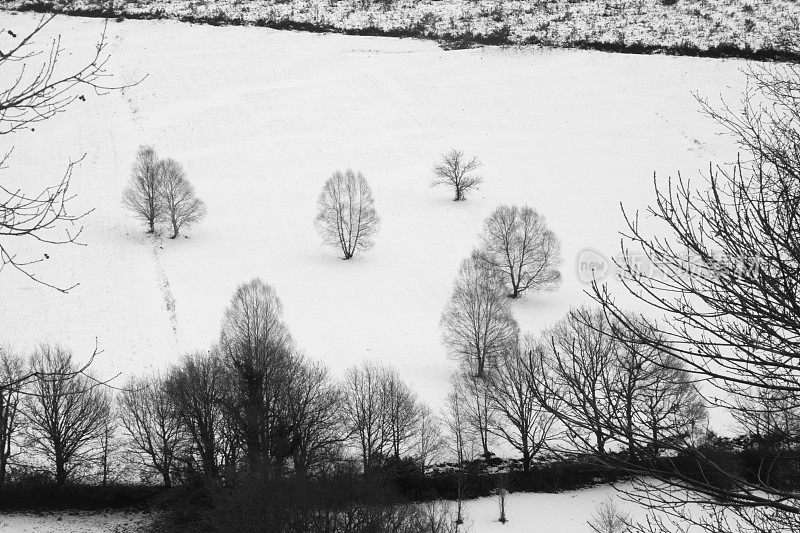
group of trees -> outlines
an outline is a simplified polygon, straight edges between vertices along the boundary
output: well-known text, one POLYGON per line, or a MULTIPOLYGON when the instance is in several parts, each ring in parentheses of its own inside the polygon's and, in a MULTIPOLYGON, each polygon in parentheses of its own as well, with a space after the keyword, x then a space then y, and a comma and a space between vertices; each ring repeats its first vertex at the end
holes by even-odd
POLYGON ((706 409, 690 375, 682 365, 667 354, 642 349, 621 332, 622 324, 607 320, 600 307, 575 309, 553 327, 536 336, 519 337, 515 332, 500 346, 480 376, 469 366, 453 377, 453 389, 448 398, 446 428, 456 456, 461 462, 478 454, 489 455, 494 437, 521 455, 523 471, 528 472, 536 455, 542 451, 564 454, 586 454, 602 457, 612 452, 626 452, 628 460, 635 462, 641 459, 658 457, 668 443, 690 440, 705 430, 706 409))
POLYGON ((143 146, 139 148, 129 181, 123 195, 123 204, 138 219, 146 224, 150 233, 154 232, 157 223, 163 222, 168 224, 172 232, 171 238, 175 240, 182 228, 195 224, 206 215, 205 205, 197 196, 181 165, 172 158, 159 159, 151 146, 143 146))
POLYGON ((561 278, 559 267, 561 261, 560 240, 547 226, 542 216, 532 208, 501 205, 486 219, 481 237, 481 246, 462 262, 452 295, 441 318, 444 341, 451 355, 465 362, 477 376, 483 376, 487 362, 493 359, 519 336, 518 327, 509 308, 508 298, 517 298, 525 291, 551 290, 557 287, 561 278))
POLYGON ((44 461, 58 485, 89 475, 105 476, 111 450, 120 452, 112 461, 125 462, 148 479, 156 477, 167 487, 190 475, 213 479, 266 469, 308 475, 323 472, 348 457, 359 457, 365 475, 408 461, 420 468, 438 456, 441 441, 434 415, 392 368, 368 361, 350 368, 341 382, 334 380, 324 366, 302 355, 282 320, 282 305, 273 288, 257 279, 239 286, 225 311, 218 343, 210 351, 191 354, 166 370, 130 378, 118 391, 110 388, 73 362, 72 354, 61 346, 41 345, 27 361, 8 350, 0 352, 0 375, 7 383, 27 373, 34 376, 27 390, 4 388, 0 397, 0 483, 9 463, 30 468, 44 461), (16 457, 19 449, 26 449, 25 457, 16 457))

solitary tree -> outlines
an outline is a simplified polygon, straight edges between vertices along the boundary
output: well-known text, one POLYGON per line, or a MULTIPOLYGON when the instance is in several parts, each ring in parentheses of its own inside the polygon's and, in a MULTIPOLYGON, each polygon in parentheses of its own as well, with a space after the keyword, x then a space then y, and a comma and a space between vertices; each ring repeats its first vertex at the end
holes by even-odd
MULTIPOLYGON (((46 26, 55 16, 47 16, 41 18, 31 30, 17 33, 10 28, 0 28, 0 128, 0 135, 34 129, 35 125, 64 111, 73 103, 87 100, 80 89, 91 89, 94 94, 107 88, 102 83, 108 58, 105 32, 101 35, 93 53, 80 66, 66 72, 61 68, 63 52, 59 37, 53 38, 49 46, 37 45, 37 39, 46 33, 46 26)), ((70 209, 74 195, 70 188, 72 170, 81 159, 69 163, 62 177, 38 192, 26 192, 16 187, 0 184, 0 268, 9 265, 33 281, 66 293, 74 287, 50 283, 36 276, 32 266, 48 258, 45 254, 39 257, 23 257, 11 249, 10 243, 15 237, 52 245, 67 244, 80 244, 81 227, 76 225, 89 211, 75 212, 70 209)), ((0 169, 8 159, 10 152, 0 157, 0 169)))
POLYGON ((148 377, 131 379, 119 396, 120 419, 129 439, 129 450, 139 464, 156 471, 161 477, 165 487, 172 487, 172 473, 184 449, 185 439, 181 422, 163 378, 157 374, 148 377))
POLYGON ((31 366, 37 373, 32 391, 26 398, 26 407, 23 412, 27 420, 28 446, 42 454, 54 466, 56 483, 60 486, 64 485, 70 475, 82 468, 86 468, 98 458, 99 443, 111 406, 107 392, 97 381, 81 373, 76 374, 77 367, 73 362, 71 353, 60 346, 40 345, 31 359, 31 366))
POLYGON ((325 243, 341 249, 344 260, 351 259, 357 250, 366 250, 372 246, 380 223, 371 189, 367 181, 361 173, 348 169, 344 173, 337 171, 327 180, 318 198, 318 209, 315 221, 317 228, 325 243))
POLYGON ((134 216, 148 225, 150 234, 154 232, 156 222, 162 215, 162 203, 163 174, 161 170, 161 165, 152 146, 140 146, 128 184, 123 194, 123 205, 131 211, 134 216))
POLYGON ((483 377, 486 366, 517 340, 518 326, 511 313, 498 276, 473 256, 462 262, 451 298, 444 311, 440 321, 444 343, 452 356, 467 363, 472 372, 483 377))
POLYGON ((516 298, 527 290, 553 290, 562 279, 558 268, 562 259, 559 239, 547 226, 543 217, 533 209, 527 206, 521 207, 504 205, 497 208, 485 222, 479 257, 492 269, 501 274, 509 288, 511 297, 516 298))
POLYGON ((188 180, 182 167, 177 161, 168 158, 162 161, 159 166, 161 185, 160 193, 161 203, 165 218, 172 227, 172 234, 170 238, 175 239, 182 228, 187 227, 196 223, 206 215, 205 203, 197 197, 193 186, 188 180))
POLYGON ((467 160, 462 152, 453 148, 448 152, 441 155, 441 160, 433 168, 434 177, 432 181, 432 186, 444 185, 450 187, 454 190, 454 201, 461 201, 466 199, 466 194, 476 188, 484 180, 474 172, 481 166, 477 158, 467 160))

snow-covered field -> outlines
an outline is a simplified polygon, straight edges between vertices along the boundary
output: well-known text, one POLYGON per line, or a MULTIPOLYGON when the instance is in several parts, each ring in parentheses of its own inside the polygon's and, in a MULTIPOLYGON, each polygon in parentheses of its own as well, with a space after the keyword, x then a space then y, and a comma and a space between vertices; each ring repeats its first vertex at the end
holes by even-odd
MULTIPOLYGON (((521 493, 508 495, 506 501, 507 522, 503 525, 498 521, 499 513, 498 500, 492 497, 466 501, 464 507, 466 531, 476 533, 591 533, 588 521, 592 519, 597 505, 611 500, 622 515, 628 514, 631 519, 639 520, 644 518, 644 509, 622 500, 613 487, 606 485, 583 490, 552 494, 531 494, 521 493)), ((88 513, 7 514, 0 514, 0 532, 19 533, 129 533, 147 531, 153 524, 154 515, 147 513, 116 511, 88 513)))
POLYGON ((11 514, 0 514, 0 531, 10 533, 140 533, 144 531, 148 531, 152 524, 153 515, 149 513, 120 511, 108 511, 104 512, 57 512, 41 514, 29 514, 25 513, 11 514))
MULTIPOLYGON (((129 83, 148 76, 137 86, 102 96, 92 95, 33 131, 2 138, 3 148, 16 145, 3 177, 6 186, 33 189, 60 176, 69 159, 88 154, 74 173, 75 208, 95 208, 85 222, 84 247, 26 248, 15 242, 17 252, 51 256, 36 272, 51 282, 81 285, 65 296, 35 284, 8 269, 0 275, 0 329, 2 341, 27 352, 39 341, 60 342, 74 349, 79 359, 91 351, 96 338, 103 352, 94 368, 106 376, 164 367, 183 353, 208 347, 217 337, 222 313, 237 284, 258 276, 274 286, 284 303, 286 320, 301 349, 330 366, 335 374, 365 357, 392 363, 422 397, 437 406, 447 392, 452 365, 441 346, 438 322, 460 262, 474 246, 484 218, 501 202, 528 204, 543 213, 564 244, 563 285, 556 293, 526 296, 513 305, 522 329, 533 332, 554 322, 572 306, 588 301, 576 272, 576 257, 588 247, 609 255, 617 252, 621 200, 629 209, 644 208, 652 196, 652 173, 695 175, 710 162, 733 161, 737 151, 698 110, 691 92, 735 98, 743 85, 742 61, 629 55, 527 48, 487 48, 447 51, 425 41, 272 31, 263 28, 196 26, 169 21, 129 21, 109 24, 114 82, 129 83), (177 241, 148 237, 121 207, 120 197, 138 145, 152 143, 160 154, 180 160, 208 207, 208 218, 177 241), (383 223, 374 249, 348 262, 321 245, 313 227, 317 193, 332 171, 347 167, 359 168, 371 182, 383 223), (438 154, 456 146, 484 161, 485 185, 466 202, 452 203, 449 191, 429 188, 430 169, 438 154)), ((62 33, 66 62, 85 58, 103 27, 100 20, 58 17, 48 31, 62 33)), ((0 27, 21 30, 35 22, 34 16, 0 13, 0 27)))
POLYGON ((587 43, 602 43, 625 46, 640 45, 665 48, 685 47, 702 50, 725 44, 740 49, 785 49, 787 40, 800 37, 800 8, 794 0, 772 0, 765 2, 746 0, 682 0, 675 2, 659 0, 559 0, 540 2, 525 0, 198 0, 5 0, 4 5, 10 9, 22 8, 52 9, 75 13, 101 13, 139 17, 164 17, 267 25, 294 24, 348 31, 370 30, 405 35, 420 35, 443 38, 490 38, 497 42, 526 43, 533 42, 559 46, 587 43))

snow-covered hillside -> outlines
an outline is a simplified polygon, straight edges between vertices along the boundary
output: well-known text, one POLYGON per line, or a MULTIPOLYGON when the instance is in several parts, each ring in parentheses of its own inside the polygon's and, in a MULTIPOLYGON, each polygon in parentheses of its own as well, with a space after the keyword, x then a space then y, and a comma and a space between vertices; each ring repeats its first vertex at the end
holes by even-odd
MULTIPOLYGON (((130 83, 147 76, 138 85, 102 96, 89 94, 65 113, 31 131, 1 138, 4 147, 17 146, 2 176, 7 187, 33 188, 61 175, 69 159, 87 155, 74 174, 75 207, 95 208, 85 222, 84 247, 20 248, 38 258, 45 251, 51 256, 36 272, 56 283, 81 282, 68 296, 34 284, 8 269, 0 275, 0 337, 22 351, 43 340, 65 343, 83 358, 97 341, 104 351, 95 367, 106 376, 163 367, 188 351, 206 348, 217 339, 221 315, 236 285, 257 275, 275 287, 284 303, 286 320, 300 347, 337 372, 366 357, 393 364, 423 398, 437 404, 447 391, 452 366, 441 345, 438 322, 460 262, 476 243, 483 219, 501 202, 529 204, 541 212, 564 243, 563 285, 557 293, 526 296, 513 305, 523 330, 536 331, 588 299, 576 272, 576 257, 586 247, 611 255, 617 251, 621 200, 629 209, 644 208, 652 196, 652 173, 695 175, 710 163, 734 160, 736 150, 698 110, 691 92, 735 98, 743 86, 742 61, 509 48, 445 51, 428 41, 271 31, 262 28, 196 26, 169 21, 127 21, 108 25, 115 83, 130 83), (180 160, 208 207, 207 219, 181 239, 151 238, 125 212, 119 199, 139 144, 153 144, 160 155, 180 160), (346 263, 321 245, 313 227, 316 198, 324 180, 337 168, 359 168, 372 183, 383 225, 374 249, 346 263), (483 160, 484 186, 466 202, 452 203, 449 191, 429 188, 430 170, 438 154, 455 146, 483 160)), ((67 62, 85 57, 104 26, 101 20, 59 17, 48 29, 62 34, 67 62)), ((22 30, 35 22, 34 16, 1 13, 0 27, 22 30)))
POLYGON ((494 43, 537 43, 552 46, 608 46, 613 48, 638 47, 695 53, 721 47, 717 54, 747 54, 756 51, 787 52, 792 49, 787 43, 796 42, 799 32, 800 7, 792 0, 771 0, 767 3, 744 0, 612 0, 551 0, 544 3, 527 0, 195 0, 6 0, 0 9, 44 10, 75 14, 155 18, 172 18, 221 24, 250 24, 284 27, 426 37, 469 42, 477 39, 494 43))

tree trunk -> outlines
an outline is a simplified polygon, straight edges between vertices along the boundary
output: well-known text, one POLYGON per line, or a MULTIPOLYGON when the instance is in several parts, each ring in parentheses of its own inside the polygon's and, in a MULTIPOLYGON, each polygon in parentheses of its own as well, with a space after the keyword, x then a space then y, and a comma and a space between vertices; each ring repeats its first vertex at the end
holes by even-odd
POLYGON ((523 449, 522 453, 523 459, 523 472, 527 475, 530 471, 531 457, 530 450, 528 445, 527 438, 523 438, 523 449))
POLYGON ((56 458, 56 486, 60 487, 64 486, 66 482, 67 474, 66 468, 64 462, 61 458, 56 458))

